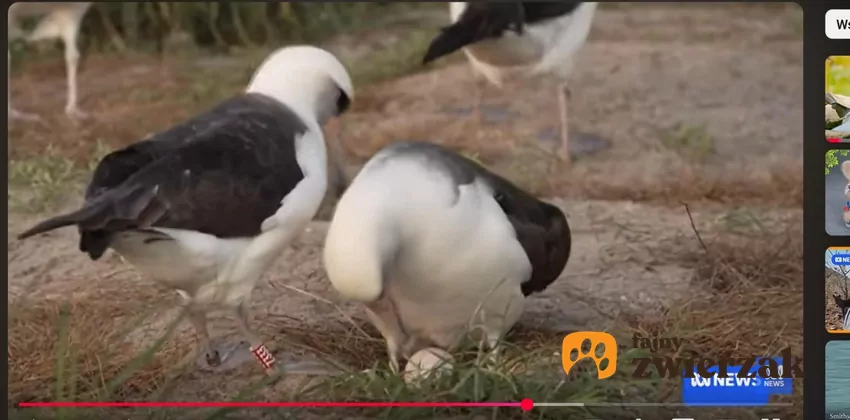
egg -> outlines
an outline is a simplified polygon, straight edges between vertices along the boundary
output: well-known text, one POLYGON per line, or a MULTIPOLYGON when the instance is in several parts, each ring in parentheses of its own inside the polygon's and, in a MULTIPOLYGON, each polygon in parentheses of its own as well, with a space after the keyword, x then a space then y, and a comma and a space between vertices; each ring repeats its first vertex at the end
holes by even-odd
POLYGON ((406 384, 414 384, 422 378, 428 377, 432 372, 436 372, 438 376, 443 374, 452 373, 454 358, 447 352, 441 349, 432 347, 420 350, 408 359, 403 377, 406 384))

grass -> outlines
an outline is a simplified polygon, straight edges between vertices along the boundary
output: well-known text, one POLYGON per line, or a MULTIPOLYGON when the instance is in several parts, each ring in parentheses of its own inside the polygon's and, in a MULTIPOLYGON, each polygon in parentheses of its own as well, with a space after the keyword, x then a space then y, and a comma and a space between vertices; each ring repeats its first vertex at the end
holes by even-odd
POLYGON ((661 136, 661 141, 664 146, 678 153, 684 157, 696 163, 704 163, 706 159, 715 154, 715 149, 714 140, 705 127, 700 125, 697 126, 685 124, 679 124, 673 129, 661 136))
POLYGON ((63 200, 72 194, 79 192, 81 183, 85 181, 95 168, 97 163, 111 150, 105 144, 98 142, 95 147, 90 159, 82 165, 70 160, 54 147, 50 145, 38 156, 20 159, 9 159, 8 174, 9 189, 7 199, 8 203, 13 210, 31 212, 41 212, 53 208, 63 200))
POLYGON ((69 189, 75 189, 86 174, 71 161, 48 148, 43 156, 19 160, 10 160, 8 168, 9 189, 8 194, 8 203, 14 210, 36 212, 44 211, 54 206, 60 200, 70 194, 69 189))
MULTIPOLYGON (((803 292, 802 251, 802 221, 799 215, 777 223, 789 230, 777 233, 773 228, 737 233, 730 232, 719 234, 711 240, 698 239, 703 252, 695 252, 687 247, 671 248, 665 257, 679 259, 695 268, 694 286, 705 291, 701 295, 673 306, 667 311, 663 319, 653 322, 634 320, 630 326, 645 335, 655 332, 687 338, 685 350, 704 356, 715 358, 734 355, 772 355, 789 346, 795 355, 803 356, 802 323, 802 301, 799 297, 803 292)), ((794 379, 794 396, 780 398, 785 401, 801 401, 802 380, 794 379)), ((799 419, 801 407, 796 404, 794 413, 799 419)), ((674 394, 680 390, 672 383, 673 391, 660 391, 674 394)))
MULTIPOLYGON (((252 392, 247 382, 240 400, 375 401, 515 401, 527 397, 537 401, 634 402, 677 401, 681 382, 664 379, 634 380, 629 375, 632 358, 644 355, 621 344, 619 371, 611 380, 595 380, 595 369, 584 367, 566 378, 559 369, 559 345, 565 332, 518 327, 508 338, 500 364, 494 367, 480 362, 479 353, 459 353, 452 374, 424 380, 418 388, 408 386, 387 371, 384 345, 368 325, 327 322, 318 328, 283 319, 273 320, 289 344, 349 366, 347 374, 313 381, 280 394, 257 382, 252 392)), ((802 302, 802 249, 801 218, 793 217, 778 223, 751 222, 746 232, 731 230, 723 222, 712 230, 677 241, 658 251, 657 258, 691 267, 695 271, 693 295, 672 305, 662 317, 651 318, 625 313, 610 319, 615 336, 659 333, 688 339, 683 350, 707 357, 775 353, 788 346, 795 355, 802 355, 802 302), (760 229, 762 225, 779 226, 783 229, 760 229)), ((49 399, 76 400, 123 400, 168 399, 180 382, 177 363, 189 349, 176 343, 172 330, 179 317, 170 317, 150 332, 142 350, 131 351, 128 327, 112 329, 103 323, 105 318, 117 325, 143 325, 146 305, 159 302, 148 309, 162 311, 168 303, 145 285, 125 291, 118 284, 63 305, 57 301, 33 303, 14 299, 10 305, 10 398, 12 402, 49 399), (155 331, 167 330, 160 337, 155 331)), ((482 414, 473 409, 350 409, 345 415, 410 419, 482 414)), ((605 412, 538 408, 530 416, 545 419, 574 415, 613 415, 619 408, 605 412)), ((227 415, 247 415, 247 411, 206 411, 193 412, 192 418, 212 419, 227 415)), ((499 418, 530 418, 515 409, 493 409, 488 416, 499 418)), ((297 418, 332 414, 318 410, 297 411, 297 418)), ((796 394, 784 401, 800 401, 800 381, 795 382, 796 394)))
MULTIPOLYGON (((454 364, 452 373, 424 379, 416 387, 407 385, 399 378, 381 370, 341 376, 322 383, 307 392, 327 396, 328 400, 341 401, 449 401, 453 402, 494 401, 518 401, 526 397, 536 401, 612 401, 624 399, 620 390, 631 385, 627 378, 605 381, 595 380, 595 372, 588 370, 570 377, 564 377, 553 354, 558 347, 552 345, 553 338, 560 337, 554 334, 547 337, 548 343, 523 343, 523 348, 507 346, 503 364, 495 368, 485 367, 475 361, 475 354, 467 355, 468 361, 454 364)), ((362 416, 378 416, 405 419, 444 416, 469 416, 482 410, 456 409, 426 409, 363 410, 362 416)), ((566 414, 590 414, 584 410, 571 410, 539 408, 534 414, 538 418, 562 418, 566 414)), ((491 415, 500 418, 521 418, 516 408, 492 409, 491 415)), ((631 361, 628 354, 619 360, 619 365, 625 370, 631 361)), ((647 383, 642 391, 646 391, 651 386, 647 383)))
POLYGON ((365 86, 385 80, 393 79, 402 76, 425 70, 420 63, 428 47, 433 36, 433 31, 418 29, 419 30, 408 31, 388 48, 377 50, 368 56, 354 63, 347 63, 349 68, 353 69, 352 79, 355 86, 365 86))
POLYGON ((162 290, 151 289, 148 284, 130 288, 124 285, 96 289, 66 300, 45 300, 25 296, 10 300, 8 311, 10 335, 8 345, 10 368, 9 396, 14 396, 16 402, 53 400, 60 401, 125 399, 130 396, 152 392, 156 384, 166 378, 182 349, 159 342, 149 350, 136 353, 131 342, 138 326, 152 321, 153 309, 162 309, 162 304, 151 304, 157 300, 168 302, 162 290))

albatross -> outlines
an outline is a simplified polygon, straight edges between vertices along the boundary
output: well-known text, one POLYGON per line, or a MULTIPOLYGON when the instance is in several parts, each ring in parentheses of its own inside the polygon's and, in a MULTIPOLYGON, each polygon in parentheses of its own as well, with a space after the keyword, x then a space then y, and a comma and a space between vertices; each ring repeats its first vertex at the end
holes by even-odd
POLYGON ((248 306, 250 295, 262 274, 313 218, 328 188, 327 150, 321 126, 347 110, 353 97, 352 81, 344 66, 330 52, 310 46, 290 46, 275 51, 257 69, 246 91, 181 124, 104 157, 96 167, 81 209, 46 220, 19 235, 20 240, 61 227, 76 225, 80 236, 78 249, 97 261, 109 247, 145 274, 175 289, 183 299, 200 342, 198 363, 205 369, 220 371, 250 359, 243 343, 212 346, 206 323, 208 311, 220 309, 232 310, 250 351, 270 374, 277 370, 273 355, 249 326, 248 306))
MULTIPOLYGON (((65 110, 66 115, 71 118, 78 118, 87 115, 78 108, 77 89, 77 77, 80 54, 77 43, 83 18, 91 6, 92 2, 41 2, 28 1, 12 3, 8 10, 8 41, 21 38, 28 42, 33 42, 51 39, 61 39, 64 46, 67 92, 65 110), (20 27, 20 19, 39 16, 38 24, 35 29, 27 35, 20 27)), ((8 118, 37 121, 42 119, 37 115, 26 113, 15 109, 11 103, 11 97, 9 92, 7 99, 8 118)), ((10 72, 11 53, 7 50, 9 62, 7 62, 7 73, 10 72)))
POLYGON ((398 142, 385 147, 370 159, 352 181, 338 203, 327 234, 323 256, 328 279, 343 298, 363 304, 367 316, 385 338, 391 371, 399 374, 399 359, 409 359, 423 349, 454 350, 466 338, 472 338, 494 358, 498 354, 497 342, 518 321, 529 295, 544 290, 560 276, 569 258, 571 243, 570 229, 564 213, 557 207, 538 199, 476 163, 441 146, 420 142, 398 142))
MULTIPOLYGON (((570 91, 565 81, 573 69, 574 58, 586 41, 597 6, 596 2, 450 2, 449 7, 452 24, 442 29, 440 33, 431 43, 423 59, 423 64, 427 64, 441 57, 462 49, 476 75, 482 76, 490 83, 501 88, 511 69, 536 75, 551 74, 560 79, 559 97, 561 143, 557 151, 558 157, 566 164, 570 164, 568 118, 567 114, 570 91)), ((476 87, 476 102, 474 108, 480 125, 481 120, 480 105, 480 90, 476 87)))

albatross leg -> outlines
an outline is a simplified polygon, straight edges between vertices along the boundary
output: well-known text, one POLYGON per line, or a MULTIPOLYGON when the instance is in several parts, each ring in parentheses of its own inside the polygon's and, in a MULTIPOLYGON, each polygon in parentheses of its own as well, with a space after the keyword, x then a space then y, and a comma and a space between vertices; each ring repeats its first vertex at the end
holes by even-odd
POLYGON ((221 358, 219 352, 212 348, 209 333, 207 326, 207 317, 204 311, 190 309, 187 315, 195 330, 198 337, 198 350, 197 363, 200 367, 205 368, 211 367, 213 368, 218 367, 221 363, 221 358))
MULTIPOLYGON (((259 362, 267 374, 272 375, 280 373, 274 357, 262 340, 249 326, 249 318, 248 309, 244 302, 238 305, 235 310, 238 328, 240 332, 247 341, 249 345, 250 354, 259 362)), ((232 362, 240 364, 245 361, 243 355, 246 353, 240 352, 231 354, 230 358, 237 359, 232 362)))
POLYGON ((397 318, 392 302, 385 298, 382 298, 376 301, 366 304, 366 312, 367 316, 379 331, 386 341, 389 364, 392 373, 396 375, 400 373, 400 366, 399 361, 401 353, 401 344, 407 341, 407 335, 401 327, 397 318))
POLYGON ((73 119, 85 118, 89 116, 78 108, 78 95, 77 91, 78 85, 77 80, 78 68, 80 55, 77 41, 79 30, 79 24, 75 25, 66 25, 63 29, 62 38, 64 45, 64 51, 66 68, 67 90, 67 97, 65 109, 66 115, 73 119))
POLYGON ((250 357, 243 357, 239 363, 234 363, 235 358, 231 357, 239 350, 238 344, 228 343, 221 343, 214 345, 210 337, 207 325, 207 316, 205 312, 197 308, 190 308, 187 315, 195 330, 198 337, 198 352, 196 362, 197 366, 203 370, 219 373, 233 369, 246 361, 250 360, 250 357))
POLYGON ((571 95, 570 89, 566 84, 562 84, 558 89, 559 99, 561 142, 558 149, 557 154, 561 161, 567 166, 571 165, 571 158, 569 150, 568 106, 571 95))
POLYGON ((7 115, 9 119, 16 119, 25 121, 38 122, 44 122, 43 118, 36 114, 27 113, 14 109, 9 103, 8 109, 8 113, 7 115))

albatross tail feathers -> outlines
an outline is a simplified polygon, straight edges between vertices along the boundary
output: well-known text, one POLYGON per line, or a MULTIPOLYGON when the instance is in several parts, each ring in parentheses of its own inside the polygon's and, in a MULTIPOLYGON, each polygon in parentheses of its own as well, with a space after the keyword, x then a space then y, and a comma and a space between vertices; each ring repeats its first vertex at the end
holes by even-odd
MULTIPOLYGON (((450 25, 442 29, 440 33, 431 43, 423 59, 423 65, 454 52, 464 47, 489 38, 497 37, 507 30, 513 31, 520 35, 524 34, 523 9, 522 4, 509 2, 471 2, 464 6, 460 16, 450 25)), ((451 7, 455 7, 456 3, 452 3, 451 7)))
POLYGON ((19 240, 67 226, 77 225, 83 230, 116 229, 138 226, 143 226, 159 218, 163 213, 165 208, 154 200, 158 190, 157 186, 146 186, 140 185, 134 188, 124 188, 110 191, 85 204, 81 209, 45 220, 18 235, 19 240))
POLYGON ((465 26, 453 25, 443 29, 439 35, 432 41, 421 63, 425 65, 439 58, 450 54, 466 46, 475 42, 476 34, 465 26))

